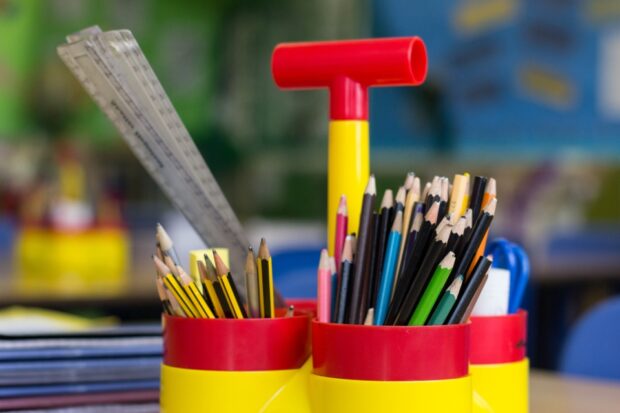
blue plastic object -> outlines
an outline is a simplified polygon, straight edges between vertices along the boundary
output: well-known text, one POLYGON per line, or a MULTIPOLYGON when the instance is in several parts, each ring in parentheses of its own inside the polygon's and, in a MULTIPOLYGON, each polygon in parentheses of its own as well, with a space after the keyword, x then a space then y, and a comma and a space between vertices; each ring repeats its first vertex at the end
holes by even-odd
POLYGON ((508 313, 516 313, 521 306, 530 275, 530 266, 528 257, 524 250, 519 246, 503 238, 499 238, 494 240, 487 246, 486 253, 493 255, 493 266, 497 268, 504 268, 510 271, 510 281, 509 302, 508 313))
POLYGON ((321 246, 308 246, 310 247, 282 250, 276 250, 272 251, 272 260, 274 279, 274 285, 283 296, 288 299, 297 298, 310 298, 315 299, 317 291, 317 268, 320 256, 321 246))
POLYGON ((620 359, 619 355, 620 343, 620 302, 620 297, 616 297, 600 304, 590 311, 580 319, 569 335, 565 345, 560 364, 560 371, 565 374, 585 376, 604 379, 620 380, 620 359))

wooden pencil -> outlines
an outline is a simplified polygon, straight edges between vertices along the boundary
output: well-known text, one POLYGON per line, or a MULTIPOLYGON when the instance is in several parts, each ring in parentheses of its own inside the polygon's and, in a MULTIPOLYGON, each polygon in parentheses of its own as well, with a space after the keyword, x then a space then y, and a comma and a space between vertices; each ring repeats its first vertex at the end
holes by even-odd
POLYGON ((258 278, 260 312, 261 318, 275 318, 274 293, 272 262, 271 256, 265 239, 263 238, 260 243, 257 260, 258 278))
POLYGON ((371 174, 364 195, 362 205, 362 211, 360 215, 359 231, 357 241, 357 249, 355 259, 355 266, 351 289, 350 300, 347 307, 347 312, 346 319, 349 324, 361 324, 365 315, 361 313, 362 304, 361 302, 367 261, 372 234, 371 233, 372 214, 376 195, 376 185, 374 176, 371 174))
POLYGON ((258 278, 257 263, 255 255, 251 246, 249 246, 245 265, 246 287, 246 292, 248 308, 248 314, 253 318, 258 318, 261 316, 260 311, 259 283, 258 278))
POLYGON ((219 282, 226 296, 234 317, 238 319, 242 319, 247 317, 247 315, 237 289, 234 281, 231 276, 228 268, 214 249, 213 251, 213 255, 215 267, 219 278, 219 282))
POLYGON ((332 322, 337 323, 345 323, 346 310, 349 292, 350 279, 353 268, 353 254, 352 250, 354 235, 350 235, 345 238, 343 250, 340 274, 338 282, 337 293, 336 297, 335 310, 332 316, 332 322))
POLYGON ((337 210, 336 221, 336 228, 334 248, 334 255, 336 262, 340 262, 341 258, 342 249, 344 245, 344 241, 348 231, 348 220, 347 199, 345 195, 342 195, 340 199, 339 205, 337 210))
POLYGON ((391 223, 391 214, 394 209, 394 202, 392 192, 392 190, 388 189, 384 193, 381 204, 377 228, 376 246, 373 252, 374 260, 372 268, 373 272, 372 281, 372 287, 370 293, 369 307, 374 307, 376 300, 376 296, 379 286, 383 264, 385 251, 387 244, 391 223))
POLYGON ((429 246, 428 251, 421 263, 406 294, 402 305, 395 322, 396 325, 406 325, 409 321, 414 310, 422 294, 428 283, 430 277, 437 266, 439 261, 445 253, 448 240, 451 232, 451 228, 446 226, 441 232, 437 234, 433 243, 429 246))

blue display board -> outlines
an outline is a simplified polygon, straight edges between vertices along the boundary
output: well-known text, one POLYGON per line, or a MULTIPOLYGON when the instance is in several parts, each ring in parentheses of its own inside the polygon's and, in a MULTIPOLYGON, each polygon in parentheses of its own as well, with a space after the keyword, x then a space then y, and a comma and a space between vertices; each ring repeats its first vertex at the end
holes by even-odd
POLYGON ((575 150, 599 156, 616 157, 620 156, 620 69, 620 4, 612 8, 612 2, 600 0, 580 1, 526 0, 485 0, 418 2, 403 0, 375 0, 373 10, 373 35, 378 37, 420 35, 428 45, 429 73, 427 84, 415 89, 377 89, 372 92, 371 113, 373 145, 380 148, 411 146, 418 149, 434 149, 462 154, 486 152, 509 155, 543 156, 575 150))

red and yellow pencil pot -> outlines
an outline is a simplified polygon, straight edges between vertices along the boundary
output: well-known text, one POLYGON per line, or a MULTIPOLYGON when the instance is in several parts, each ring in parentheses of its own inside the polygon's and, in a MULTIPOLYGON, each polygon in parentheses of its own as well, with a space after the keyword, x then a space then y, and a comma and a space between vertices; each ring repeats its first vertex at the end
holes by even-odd
POLYGON ((300 413, 309 412, 307 397, 307 378, 309 367, 307 361, 310 354, 310 314, 298 312, 291 316, 284 316, 285 311, 276 310, 276 318, 232 319, 196 319, 171 316, 164 316, 164 356, 161 374, 161 411, 165 413, 185 413, 213 411, 220 412, 285 412, 300 413))
POLYGON ((514 314, 495 316, 474 316, 470 318, 471 330, 471 344, 470 369, 472 378, 474 394, 474 412, 479 413, 524 413, 528 412, 529 397, 528 392, 529 361, 526 356, 527 316, 525 311, 521 310, 514 314))
POLYGON ((309 395, 312 412, 330 413, 334 412, 381 412, 404 411, 466 413, 471 412, 472 394, 471 379, 468 372, 469 350, 469 324, 437 326, 377 326, 324 323, 314 321, 312 327, 312 339, 313 369, 309 381, 309 395))

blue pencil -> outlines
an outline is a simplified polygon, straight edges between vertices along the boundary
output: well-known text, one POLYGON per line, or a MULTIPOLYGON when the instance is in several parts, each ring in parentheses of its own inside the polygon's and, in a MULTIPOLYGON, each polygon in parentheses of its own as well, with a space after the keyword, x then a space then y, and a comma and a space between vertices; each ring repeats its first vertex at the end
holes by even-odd
POLYGON ((387 312, 391 295, 391 291, 393 283, 400 246, 402 223, 403 219, 402 215, 402 211, 398 211, 395 217, 391 232, 390 233, 383 263, 383 269, 381 275, 379 290, 377 297, 374 316, 374 325, 383 325, 387 312))

